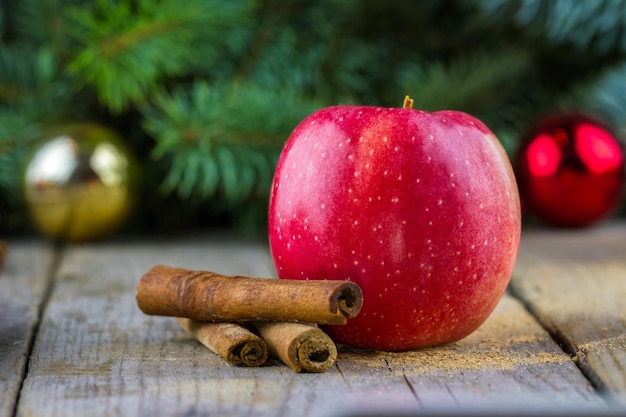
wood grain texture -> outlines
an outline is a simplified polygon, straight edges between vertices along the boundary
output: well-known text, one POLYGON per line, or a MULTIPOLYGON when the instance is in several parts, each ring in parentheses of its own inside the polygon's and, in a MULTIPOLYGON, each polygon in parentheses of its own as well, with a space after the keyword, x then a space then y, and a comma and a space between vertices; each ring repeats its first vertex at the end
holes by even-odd
POLYGON ((527 231, 522 238, 522 247, 512 283, 512 289, 528 306, 566 351, 575 356, 582 371, 597 387, 619 403, 626 404, 626 225, 609 223, 595 228, 576 231, 527 231))
POLYGON ((4 264, 0 269, 0 417, 8 417, 13 415, 15 404, 26 367, 33 332, 37 324, 40 306, 45 296, 48 286, 49 269, 52 263, 52 250, 50 246, 42 242, 8 241, 6 245, 6 250, 4 264))
POLYGON ((231 366, 199 344, 179 326, 174 318, 147 316, 140 312, 135 301, 135 288, 142 274, 157 263, 187 268, 253 276, 270 276, 273 272, 265 243, 215 238, 154 243, 120 241, 68 248, 38 334, 28 375, 20 399, 17 416, 75 416, 98 415, 149 416, 172 415, 251 416, 333 416, 350 409, 362 409, 364 404, 390 405, 395 408, 421 409, 444 404, 462 409, 469 404, 502 401, 521 404, 528 400, 599 406, 603 403, 568 355, 564 354, 519 302, 507 295, 487 323, 466 340, 446 346, 405 353, 391 353, 340 348, 336 366, 322 374, 298 374, 273 359, 260 368, 244 368, 231 366))

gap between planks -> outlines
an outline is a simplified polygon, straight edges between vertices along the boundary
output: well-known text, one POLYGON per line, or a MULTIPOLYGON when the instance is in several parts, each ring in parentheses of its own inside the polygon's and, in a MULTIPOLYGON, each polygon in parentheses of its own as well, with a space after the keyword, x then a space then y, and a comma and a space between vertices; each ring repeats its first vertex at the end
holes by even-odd
POLYGON ((30 369, 31 360, 32 353, 34 349, 35 343, 39 333, 41 323, 54 290, 54 288, 58 280, 58 273, 64 254, 64 245, 59 243, 53 243, 51 260, 46 272, 45 287, 41 302, 39 305, 35 322, 33 326, 33 330, 28 341, 25 353, 25 362, 20 379, 19 385, 13 406, 12 417, 17 416, 21 396, 25 381, 30 369))

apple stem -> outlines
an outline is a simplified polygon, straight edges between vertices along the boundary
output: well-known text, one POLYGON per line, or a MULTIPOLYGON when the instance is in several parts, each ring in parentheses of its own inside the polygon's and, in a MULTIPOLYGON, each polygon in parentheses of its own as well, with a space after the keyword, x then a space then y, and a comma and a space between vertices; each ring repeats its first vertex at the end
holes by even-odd
POLYGON ((413 107, 414 100, 412 99, 411 99, 409 95, 406 95, 404 99, 403 106, 403 108, 407 108, 412 109, 413 107))

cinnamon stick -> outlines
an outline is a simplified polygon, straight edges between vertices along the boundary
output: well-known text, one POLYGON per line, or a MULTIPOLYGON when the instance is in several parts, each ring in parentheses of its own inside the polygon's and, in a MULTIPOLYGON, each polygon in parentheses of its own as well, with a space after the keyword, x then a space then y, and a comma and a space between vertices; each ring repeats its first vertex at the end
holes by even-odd
POLYGON ((190 333, 200 342, 210 350, 220 356, 228 362, 235 365, 243 365, 251 367, 259 366, 265 362, 268 357, 268 348, 265 342, 260 338, 240 325, 235 323, 220 323, 200 322, 185 318, 176 318, 183 328, 190 333))
POLYGON ((136 298, 139 308, 147 314, 190 318, 199 321, 222 322, 253 321, 295 321, 326 324, 345 324, 348 318, 353 317, 358 313, 362 305, 362 293, 357 285, 349 281, 317 280, 306 281, 228 276, 206 271, 195 271, 161 265, 157 265, 142 276, 138 285, 136 298))
POLYGON ((335 345, 328 335, 327 335, 314 324, 287 322, 253 322, 260 336, 267 343, 270 354, 278 358, 296 372, 323 372, 329 369, 335 363, 337 356, 337 350, 335 345))
POLYGON ((4 262, 6 251, 6 245, 4 241, 0 240, 0 266, 1 268, 4 262))

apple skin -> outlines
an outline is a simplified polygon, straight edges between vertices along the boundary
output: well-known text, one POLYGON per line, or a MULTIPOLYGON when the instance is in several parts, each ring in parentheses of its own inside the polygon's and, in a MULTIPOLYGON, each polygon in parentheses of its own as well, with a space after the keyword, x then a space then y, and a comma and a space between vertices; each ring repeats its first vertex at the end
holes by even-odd
POLYGON ((286 142, 278 161, 270 196, 268 230, 271 255, 280 279, 346 279, 357 283, 363 291, 363 306, 359 315, 342 326, 323 327, 336 342, 356 347, 392 351, 402 351, 457 341, 477 329, 493 311, 508 285, 517 256, 521 231, 521 219, 519 194, 509 159, 495 135, 480 121, 465 113, 453 111, 426 112, 413 109, 342 105, 324 108, 310 115, 296 127, 286 142))

